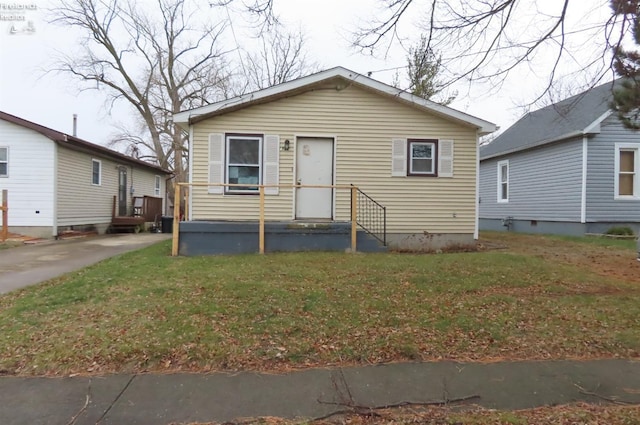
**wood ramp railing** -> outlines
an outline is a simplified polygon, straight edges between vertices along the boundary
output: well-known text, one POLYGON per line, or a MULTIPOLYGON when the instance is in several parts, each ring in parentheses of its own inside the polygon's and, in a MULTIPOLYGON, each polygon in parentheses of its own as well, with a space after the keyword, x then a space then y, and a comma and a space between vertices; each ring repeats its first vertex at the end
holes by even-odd
MULTIPOLYGON (((358 187, 351 185, 293 185, 277 184, 279 185, 250 185, 253 187, 258 187, 259 191, 259 253, 264 255, 265 249, 265 188, 293 188, 294 190, 300 188, 308 188, 329 189, 350 191, 351 197, 351 212, 350 216, 351 228, 350 234, 351 238, 351 243, 350 252, 355 253, 357 249, 357 212, 358 208, 357 197, 357 193, 358 187)), ((179 224, 181 219, 180 208, 184 188, 185 190, 185 205, 184 218, 188 220, 189 214, 188 208, 189 202, 189 188, 197 186, 204 187, 247 187, 247 184, 224 184, 202 183, 175 183, 173 224, 172 233, 172 256, 179 256, 179 224)))

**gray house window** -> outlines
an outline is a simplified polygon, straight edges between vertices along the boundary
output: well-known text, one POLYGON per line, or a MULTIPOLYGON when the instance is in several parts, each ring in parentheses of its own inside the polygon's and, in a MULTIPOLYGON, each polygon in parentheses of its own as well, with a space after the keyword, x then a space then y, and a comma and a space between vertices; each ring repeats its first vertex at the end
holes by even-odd
POLYGON ((502 203, 508 202, 509 198, 509 161, 507 160, 497 162, 497 184, 497 202, 502 203))
POLYGON ((8 147, 0 147, 0 177, 8 177, 8 161, 9 151, 8 147))
POLYGON ((614 199, 637 199, 640 195, 638 180, 639 149, 636 144, 620 143, 616 144, 615 170, 616 176, 615 178, 614 199))
POLYGON ((92 159, 92 184, 97 186, 101 185, 101 162, 100 160, 92 159))

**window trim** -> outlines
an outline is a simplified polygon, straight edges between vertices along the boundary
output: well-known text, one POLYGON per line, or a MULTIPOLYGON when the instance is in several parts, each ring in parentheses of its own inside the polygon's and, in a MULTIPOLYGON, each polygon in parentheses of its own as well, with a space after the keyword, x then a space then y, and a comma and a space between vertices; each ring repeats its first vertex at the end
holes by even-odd
POLYGON ((640 158, 640 145, 633 143, 615 143, 614 172, 614 200, 640 200, 640 168, 639 164, 640 158), (634 167, 633 190, 633 195, 619 195, 620 157, 620 151, 634 151, 634 167))
POLYGON ((407 144, 406 175, 413 177, 438 177, 438 139, 412 139, 407 139, 407 144), (416 144, 429 144, 433 145, 432 152, 432 172, 412 172, 412 160, 414 159, 412 156, 412 145, 416 144))
MULTIPOLYGON (((229 179, 229 167, 232 165, 229 160, 230 152, 229 144, 231 139, 254 139, 259 141, 258 164, 257 163, 259 180, 257 185, 262 185, 263 183, 264 160, 263 156, 264 152, 264 142, 265 138, 264 134, 250 133, 226 133, 224 136, 224 180, 225 184, 230 184, 229 179)), ((259 189, 253 190, 244 190, 233 187, 225 186, 224 194, 237 195, 259 195, 259 189)), ((255 166, 255 164, 250 166, 255 166)))
POLYGON ((510 195, 510 169, 509 160, 503 160, 497 162, 497 203, 508 203, 510 195), (503 167, 506 167, 506 181, 502 181, 502 171, 503 167), (503 185, 506 185, 506 198, 502 198, 502 189, 503 185))
POLYGON ((155 175, 154 182, 154 194, 155 196, 160 197, 161 195, 161 178, 159 175, 155 175))
POLYGON ((0 178, 8 178, 9 176, 9 147, 7 146, 0 146, 0 149, 2 149, 6 150, 6 161, 0 161, 1 163, 5 163, 6 165, 6 174, 0 174, 0 178))
POLYGON ((102 184, 102 161, 94 158, 92 158, 91 179, 91 184, 94 186, 101 186, 102 184), (98 183, 94 183, 94 164, 98 164, 98 183))

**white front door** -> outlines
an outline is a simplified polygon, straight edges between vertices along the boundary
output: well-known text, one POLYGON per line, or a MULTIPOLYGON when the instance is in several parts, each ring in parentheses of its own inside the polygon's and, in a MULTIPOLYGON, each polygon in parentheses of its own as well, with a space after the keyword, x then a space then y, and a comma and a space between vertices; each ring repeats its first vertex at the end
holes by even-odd
MULTIPOLYGON (((298 138, 296 145, 296 183, 303 185, 333 185, 333 162, 334 140, 329 138, 298 138)), ((296 219, 332 219, 333 205, 333 188, 296 188, 296 219)))

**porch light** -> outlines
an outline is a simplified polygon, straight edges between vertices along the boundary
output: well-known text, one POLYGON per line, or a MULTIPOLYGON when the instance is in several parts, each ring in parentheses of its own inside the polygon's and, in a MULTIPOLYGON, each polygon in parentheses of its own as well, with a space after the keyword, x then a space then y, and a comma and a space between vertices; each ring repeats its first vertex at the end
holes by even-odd
POLYGON ((287 138, 284 142, 283 146, 283 150, 285 151, 289 151, 290 149, 290 140, 288 139, 287 138))

